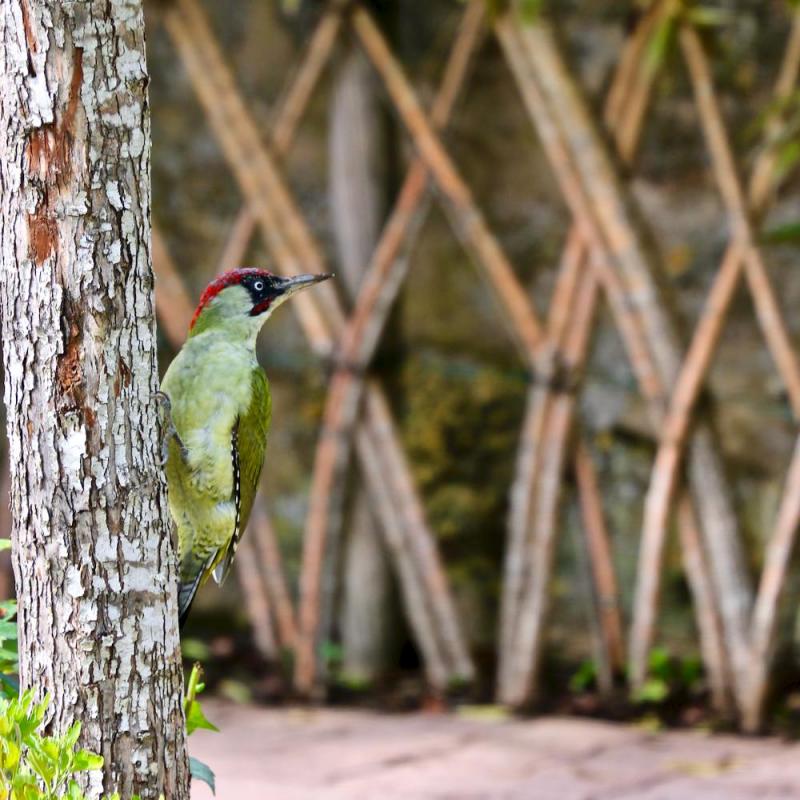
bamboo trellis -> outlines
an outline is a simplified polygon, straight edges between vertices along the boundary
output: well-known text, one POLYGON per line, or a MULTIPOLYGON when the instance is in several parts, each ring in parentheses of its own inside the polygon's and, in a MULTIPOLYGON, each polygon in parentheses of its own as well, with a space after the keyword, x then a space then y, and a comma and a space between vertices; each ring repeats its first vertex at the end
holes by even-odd
MULTIPOLYGON (((399 579, 410 622, 424 657, 427 673, 433 685, 442 688, 454 679, 469 679, 473 672, 432 535, 426 521, 380 388, 371 381, 367 390, 364 416, 356 433, 356 447, 363 474, 390 551, 396 554, 399 579)), ((280 271, 289 275, 303 270, 324 271, 322 256, 267 147, 260 141, 256 127, 226 67, 209 25, 195 2, 180 2, 166 12, 164 21, 182 57, 214 131, 263 232, 280 271)), ((333 353, 334 337, 344 323, 344 315, 333 292, 308 294, 298 310, 304 330, 314 348, 325 356, 333 353)), ((310 691, 315 665, 315 644, 301 627, 297 646, 298 672, 302 688, 310 691)), ((321 554, 308 551, 317 568, 304 571, 303 596, 318 592, 321 554)), ((312 56, 317 59, 327 40, 318 34, 313 40, 312 56)), ((317 623, 317 618, 305 621, 305 630, 317 623)), ((335 6, 327 15, 339 15, 335 6)), ((287 147, 292 138, 288 134, 284 140, 287 147)), ((296 108, 297 104, 286 104, 283 108, 296 108)))
MULTIPOLYGON (((646 363, 640 380, 658 378, 668 384, 677 376, 674 346, 677 342, 673 325, 663 311, 668 308, 645 254, 637 226, 631 223, 631 204, 615 174, 582 102, 564 68, 545 24, 532 26, 522 31, 503 22, 507 49, 517 46, 517 75, 527 88, 530 110, 546 143, 551 145, 551 157, 555 168, 560 171, 562 189, 576 216, 584 221, 597 249, 617 257, 600 264, 599 272, 614 307, 615 283, 628 284, 628 306, 618 310, 625 313, 637 304, 641 306, 642 336, 645 345, 651 349, 652 364, 646 363)), ((690 466, 690 478, 705 484, 695 494, 702 515, 704 504, 707 512, 703 516, 705 543, 710 555, 710 573, 715 582, 716 601, 726 639, 727 655, 740 710, 744 711, 753 694, 747 680, 752 652, 747 624, 750 605, 738 538, 734 537, 730 525, 719 525, 715 533, 710 525, 715 508, 719 523, 733 518, 717 474, 717 459, 706 433, 700 439, 693 455, 698 463, 690 466)), ((768 319, 772 325, 781 325, 780 314, 773 303, 768 319)), ((643 662, 633 657, 634 679, 641 680, 643 662)), ((770 303, 762 281, 757 303, 770 303)), ((744 717, 746 727, 755 727, 757 714, 744 717)), ((769 348, 773 350, 777 336, 765 335, 769 348)), ((694 39, 694 34, 685 27, 681 40, 694 39)), ((791 39, 786 58, 792 60, 793 43, 791 39)), ((657 383, 652 387, 656 401, 660 392, 657 383)), ((626 341, 633 358, 635 342, 626 341)), ((785 366, 779 354, 775 361, 785 366)), ((645 347, 637 355, 647 355, 645 347)), ((759 319, 763 326, 766 314, 759 319)))
MULTIPOLYGON (((768 149, 758 158, 747 193, 738 177, 701 40, 685 20, 680 20, 680 42, 717 183, 731 223, 731 241, 687 350, 663 277, 636 205, 545 19, 523 22, 510 11, 490 21, 573 219, 546 321, 540 318, 441 139, 487 25, 483 0, 467 4, 429 115, 424 109, 402 66, 364 5, 333 2, 323 13, 266 138, 257 128, 197 0, 177 0, 163 11, 163 20, 246 203, 232 226, 219 267, 238 265, 257 226, 280 272, 324 271, 326 262, 280 169, 311 95, 343 32, 348 31, 366 52, 414 146, 415 156, 364 276, 352 313, 348 317, 330 285, 298 297, 295 308, 312 349, 334 365, 315 462, 306 530, 298 612, 290 601, 265 508, 255 514, 259 533, 248 555, 262 570, 246 569, 240 578, 251 587, 251 615, 264 651, 273 652, 279 644, 296 650, 296 688, 309 694, 320 679, 318 656, 320 581, 327 545, 341 524, 345 470, 351 445, 399 579, 403 602, 431 684, 442 690, 453 679, 470 679, 475 673, 443 566, 381 387, 366 375, 391 307, 406 277, 412 248, 436 192, 459 239, 496 296, 504 320, 532 377, 513 486, 499 638, 498 696, 505 702, 523 706, 535 696, 548 601, 561 488, 568 468, 574 471, 593 586, 606 687, 625 667, 625 636, 603 507, 591 454, 579 431, 573 438, 575 404, 598 303, 607 299, 660 444, 647 497, 628 659, 633 686, 642 683, 654 634, 663 548, 671 512, 675 511, 685 571, 692 593, 703 655, 716 705, 723 710, 732 701, 748 730, 760 725, 778 604, 800 515, 800 443, 796 451, 755 601, 747 578, 733 504, 711 428, 694 411, 738 278, 744 273, 764 335, 796 413, 800 413, 800 368, 758 245, 756 226, 774 193, 774 158, 768 149), (686 487, 679 470, 686 460, 686 487)), ((606 103, 604 119, 621 162, 632 165, 658 72, 647 60, 648 43, 677 5, 658 1, 642 16, 623 50, 606 103)), ((179 342, 185 330, 186 294, 159 236, 154 246, 159 314, 172 342, 179 342)), ((778 99, 792 93, 800 64, 800 17, 796 12, 775 92, 778 99)))

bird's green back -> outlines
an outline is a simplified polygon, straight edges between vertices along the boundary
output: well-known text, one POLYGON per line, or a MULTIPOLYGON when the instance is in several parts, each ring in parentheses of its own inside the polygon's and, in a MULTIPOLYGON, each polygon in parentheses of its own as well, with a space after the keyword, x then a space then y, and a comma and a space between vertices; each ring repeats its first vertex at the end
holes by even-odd
POLYGON ((162 389, 170 399, 172 420, 185 452, 174 437, 170 440, 166 468, 170 507, 177 529, 182 585, 199 576, 201 583, 218 563, 223 566, 217 573, 222 580, 229 567, 236 548, 231 545, 247 524, 258 484, 271 416, 271 400, 267 378, 249 349, 210 332, 189 339, 169 368, 162 382, 162 389), (238 438, 239 494, 236 498, 233 434, 238 438))

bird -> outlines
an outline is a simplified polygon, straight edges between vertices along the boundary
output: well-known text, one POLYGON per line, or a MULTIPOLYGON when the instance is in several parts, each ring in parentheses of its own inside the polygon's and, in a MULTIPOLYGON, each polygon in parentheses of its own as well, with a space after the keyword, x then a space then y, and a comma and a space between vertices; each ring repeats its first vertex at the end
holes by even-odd
POLYGON ((303 274, 285 278, 257 268, 237 268, 220 275, 205 288, 191 321, 187 339, 167 369, 157 396, 165 417, 162 443, 169 509, 177 531, 179 624, 182 629, 199 588, 211 574, 220 585, 229 572, 252 507, 264 459, 271 418, 271 396, 268 380, 256 357, 256 339, 264 323, 280 305, 297 292, 332 277, 332 274, 303 274))

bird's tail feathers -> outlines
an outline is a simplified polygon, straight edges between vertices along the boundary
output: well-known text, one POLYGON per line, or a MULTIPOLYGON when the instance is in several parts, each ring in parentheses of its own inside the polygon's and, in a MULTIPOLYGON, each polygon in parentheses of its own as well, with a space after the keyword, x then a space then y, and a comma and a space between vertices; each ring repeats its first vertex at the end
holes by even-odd
POLYGON ((178 590, 179 628, 182 630, 190 611, 197 592, 205 576, 215 559, 217 552, 213 552, 205 562, 200 565, 193 559, 191 564, 182 563, 181 568, 182 579, 179 583, 178 590), (194 576, 187 580, 182 580, 185 575, 194 576))
POLYGON ((221 586, 229 573, 235 556, 236 549, 238 542, 234 539, 228 547, 225 555, 222 559, 216 566, 213 572, 213 576, 216 583, 221 586))

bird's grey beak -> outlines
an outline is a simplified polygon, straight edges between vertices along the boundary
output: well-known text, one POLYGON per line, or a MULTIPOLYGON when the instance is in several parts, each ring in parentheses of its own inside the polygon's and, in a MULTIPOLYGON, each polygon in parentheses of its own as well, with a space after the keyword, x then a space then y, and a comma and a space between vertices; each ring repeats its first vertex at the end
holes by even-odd
POLYGON ((307 287, 334 277, 333 273, 327 273, 325 274, 304 274, 283 279, 280 286, 283 295, 287 296, 291 295, 300 290, 307 287))

